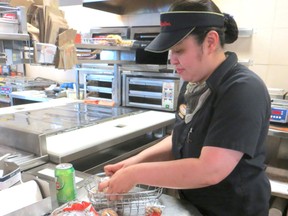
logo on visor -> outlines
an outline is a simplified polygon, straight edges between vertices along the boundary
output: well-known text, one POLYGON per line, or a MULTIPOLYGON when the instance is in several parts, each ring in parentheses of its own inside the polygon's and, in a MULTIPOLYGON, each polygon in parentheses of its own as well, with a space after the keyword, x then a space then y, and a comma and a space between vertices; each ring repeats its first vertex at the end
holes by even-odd
POLYGON ((160 26, 164 26, 163 27, 167 26, 171 26, 172 24, 170 22, 164 21, 160 23, 160 26))

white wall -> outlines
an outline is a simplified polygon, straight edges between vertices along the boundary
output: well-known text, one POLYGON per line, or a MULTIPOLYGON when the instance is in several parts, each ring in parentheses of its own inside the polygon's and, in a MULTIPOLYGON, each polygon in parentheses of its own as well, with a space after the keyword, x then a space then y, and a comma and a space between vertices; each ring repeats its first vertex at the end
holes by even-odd
POLYGON ((227 12, 233 15, 238 24, 239 27, 251 27, 255 30, 252 38, 240 38, 232 45, 227 46, 226 48, 237 52, 239 57, 239 58, 248 59, 248 58, 252 60, 252 65, 249 67, 258 74, 265 82, 268 87, 275 88, 282 88, 288 91, 288 56, 287 52, 288 48, 286 41, 288 37, 288 0, 237 0, 233 1, 229 0, 215 0, 215 3, 220 7, 223 12, 227 12))
MULTIPOLYGON (((223 12, 231 13, 237 22, 239 27, 248 28, 253 28, 254 32, 252 38, 240 38, 233 44, 226 47, 229 50, 235 51, 239 54, 239 59, 251 59, 252 63, 250 68, 258 74, 264 81, 268 87, 288 89, 288 56, 287 52, 288 48, 286 41, 288 37, 288 0, 214 0, 223 12)), ((89 29, 98 26, 111 26, 132 25, 155 25, 159 24, 159 14, 149 14, 127 15, 122 17, 118 15, 87 8, 79 6, 67 6, 60 8, 65 11, 65 16, 70 26, 82 33, 89 32, 89 29)), ((56 70, 52 67, 48 68, 35 66, 29 66, 27 76, 41 76, 47 78, 54 78, 60 81, 68 80, 73 81, 74 75, 73 71, 68 71, 56 70)))
POLYGON ((123 22, 121 17, 122 16, 111 13, 101 11, 85 7, 82 7, 82 5, 76 5, 72 6, 65 6, 60 8, 65 12, 65 17, 69 25, 69 27, 73 28, 83 33, 89 33, 90 29, 94 27, 105 26, 119 26, 123 25, 123 22))

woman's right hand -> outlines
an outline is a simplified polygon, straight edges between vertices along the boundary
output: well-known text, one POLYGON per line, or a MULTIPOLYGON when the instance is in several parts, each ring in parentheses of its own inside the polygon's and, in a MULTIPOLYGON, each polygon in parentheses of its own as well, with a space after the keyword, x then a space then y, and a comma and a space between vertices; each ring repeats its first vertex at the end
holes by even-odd
POLYGON ((120 163, 122 162, 114 164, 107 165, 104 167, 104 171, 107 176, 111 176, 115 173, 120 169, 124 167, 124 163, 120 163))

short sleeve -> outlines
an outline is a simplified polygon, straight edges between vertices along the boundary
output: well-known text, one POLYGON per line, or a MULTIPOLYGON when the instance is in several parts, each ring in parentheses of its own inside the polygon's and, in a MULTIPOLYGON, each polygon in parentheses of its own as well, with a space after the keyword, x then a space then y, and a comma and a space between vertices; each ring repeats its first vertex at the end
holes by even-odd
POLYGON ((267 111, 269 100, 266 93, 266 88, 260 80, 253 76, 247 76, 239 79, 227 80, 226 83, 220 90, 219 96, 215 103, 214 111, 208 131, 207 136, 204 142, 204 146, 217 146, 240 151, 253 157, 262 129, 264 123, 267 122, 267 111))

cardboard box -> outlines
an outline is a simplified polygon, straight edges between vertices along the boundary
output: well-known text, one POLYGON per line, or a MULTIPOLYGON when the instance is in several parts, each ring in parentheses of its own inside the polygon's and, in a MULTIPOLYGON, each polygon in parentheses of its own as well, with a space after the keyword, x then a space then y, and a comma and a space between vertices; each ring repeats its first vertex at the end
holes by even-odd
POLYGON ((20 169, 18 165, 12 162, 10 162, 0 161, 0 168, 2 176, 1 174, 0 178, 0 190, 2 190, 10 187, 15 184, 21 180, 21 174, 20 169))

